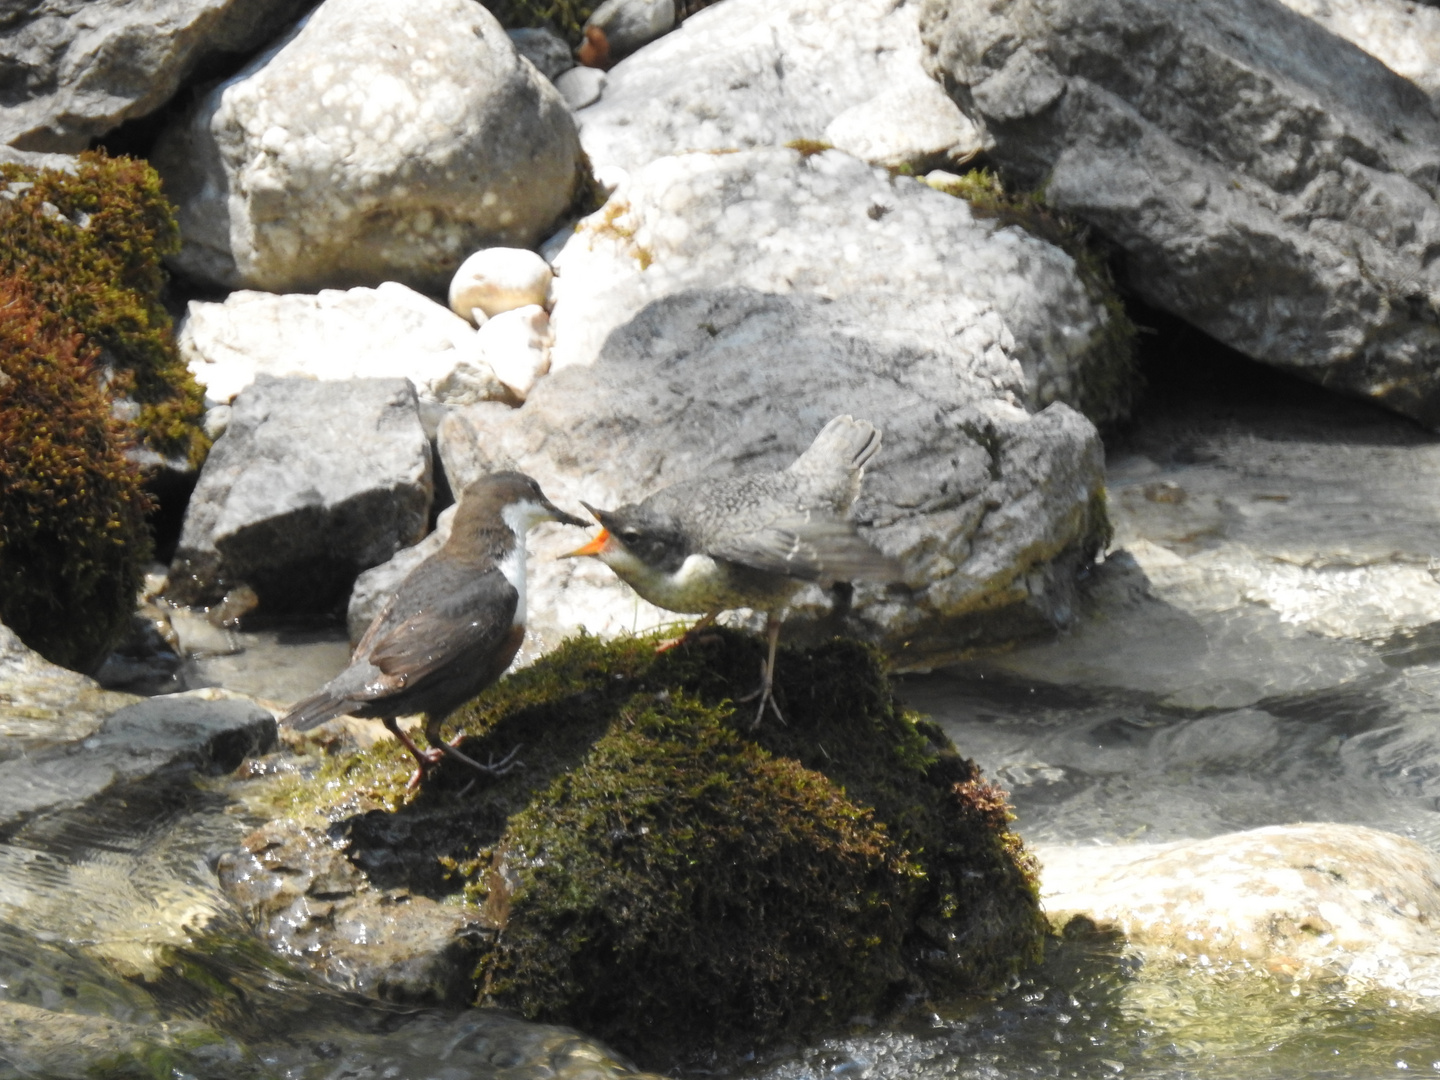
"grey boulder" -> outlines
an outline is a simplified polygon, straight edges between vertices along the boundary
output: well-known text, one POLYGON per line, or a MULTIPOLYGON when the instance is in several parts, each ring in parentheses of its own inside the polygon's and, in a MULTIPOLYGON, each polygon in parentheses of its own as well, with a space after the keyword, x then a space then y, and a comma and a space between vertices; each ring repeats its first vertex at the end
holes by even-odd
MULTIPOLYGON (((536 477, 559 505, 612 507, 689 477, 787 466, 834 414, 860 415, 884 430, 884 446, 869 468, 855 516, 863 534, 905 565, 905 588, 858 585, 848 606, 812 587, 798 600, 786 635, 845 631, 881 643, 899 658, 921 663, 979 640, 1001 640, 1063 624, 1071 616, 1074 574, 1103 541, 1103 456, 1095 426, 1056 397, 1083 372, 1107 315, 1086 293, 1067 255, 1026 233, 973 218, 966 203, 834 152, 811 156, 779 150, 660 159, 640 172, 580 228, 558 259, 554 366, 518 411, 477 404, 471 439, 454 438, 455 417, 441 431, 445 468, 453 486, 484 468, 518 467, 536 477)), ((672 622, 677 616, 647 606, 595 561, 547 558, 579 545, 574 530, 550 529, 532 539, 530 626, 540 647, 580 625, 605 635, 672 622)))
POLYGON ((162 0, 141 4, 125 0, 39 0, 5 6, 0 43, 0 142, 26 150, 75 153, 86 149, 94 138, 161 107, 209 55, 249 53, 283 32, 309 5, 307 0, 162 0))
POLYGON ((1040 186, 1051 205, 1083 219, 1123 250, 1128 284, 1144 298, 1248 355, 1334 388, 1368 397, 1430 425, 1440 423, 1440 268, 1432 256, 1440 242, 1440 120, 1425 93, 1364 52, 1275 0, 1209 0, 1177 6, 1164 0, 1023 0, 993 5, 926 0, 923 23, 933 69, 995 140, 994 157, 1020 184, 1040 186))
POLYGON ((181 604, 209 604, 243 583, 254 589, 263 609, 282 612, 328 611, 342 605, 356 575, 418 540, 424 534, 433 492, 430 445, 418 415, 415 391, 405 379, 361 379, 331 382, 261 377, 234 400, 229 428, 213 447, 190 502, 165 596, 181 604))
POLYGON ((433 294, 442 292, 459 263, 475 249, 493 245, 531 246, 571 203, 577 181, 578 143, 571 115, 554 87, 519 55, 496 19, 473 0, 402 0, 378 5, 361 0, 325 0, 290 36, 205 96, 162 135, 153 158, 177 207, 184 247, 171 264, 185 275, 223 286, 285 292, 399 281, 433 294))

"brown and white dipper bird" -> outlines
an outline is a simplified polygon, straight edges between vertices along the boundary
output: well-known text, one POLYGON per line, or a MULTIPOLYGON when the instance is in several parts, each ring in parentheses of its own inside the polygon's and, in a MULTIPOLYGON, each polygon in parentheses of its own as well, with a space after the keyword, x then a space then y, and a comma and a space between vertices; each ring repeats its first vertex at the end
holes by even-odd
POLYGON ((767 611, 768 659, 763 667, 757 725, 768 706, 780 717, 773 695, 775 652, 785 607, 796 592, 808 582, 900 581, 900 565, 862 539, 846 516, 859 493, 865 465, 880 447, 881 434, 871 423, 844 415, 832 419, 799 458, 783 471, 681 482, 656 492, 643 501, 609 511, 586 506, 604 528, 591 542, 570 555, 598 557, 648 602, 671 611, 703 615, 681 641, 713 622, 721 611, 742 607, 767 611))
POLYGON ((587 522, 551 504, 533 479, 515 471, 482 476, 463 492, 446 544, 405 577, 355 647, 349 666, 315 694, 297 704, 280 723, 303 732, 339 715, 379 718, 416 758, 418 769, 409 784, 413 788, 447 753, 491 775, 502 771, 510 760, 483 766, 442 741, 440 729, 447 716, 497 679, 509 667, 524 637, 526 614, 526 532, 545 520, 582 526, 587 522), (423 751, 397 726, 396 717, 423 712, 429 749, 423 751))

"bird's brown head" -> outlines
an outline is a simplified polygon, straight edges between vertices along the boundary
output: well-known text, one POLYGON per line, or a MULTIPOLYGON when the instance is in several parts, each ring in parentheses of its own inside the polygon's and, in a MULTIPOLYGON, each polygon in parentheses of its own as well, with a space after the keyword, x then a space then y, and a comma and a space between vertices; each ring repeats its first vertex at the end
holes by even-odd
POLYGON ((515 471, 504 471, 485 475, 473 482, 462 494, 454 528, 456 533, 493 526, 497 519, 504 522, 518 535, 523 535, 532 526, 546 520, 584 527, 587 523, 581 518, 563 511, 547 497, 533 478, 515 471))

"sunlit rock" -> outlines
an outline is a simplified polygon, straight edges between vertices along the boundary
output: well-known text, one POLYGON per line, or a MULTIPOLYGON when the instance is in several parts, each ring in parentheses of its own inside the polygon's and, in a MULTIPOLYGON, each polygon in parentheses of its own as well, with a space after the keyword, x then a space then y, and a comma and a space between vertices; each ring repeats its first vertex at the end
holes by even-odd
POLYGON ((1440 856, 1411 840, 1369 828, 1340 824, 1308 824, 1270 827, 1203 840, 1154 845, 1041 849, 1042 894, 1048 916, 1059 925, 1078 915, 1181 962, 1203 966, 1244 965, 1292 979, 1343 979, 1350 990, 1383 989, 1428 998, 1440 993, 1440 948, 1433 929, 1440 918, 1440 856))
POLYGON ((223 286, 285 292, 398 280, 433 293, 443 291, 454 268, 469 252, 491 244, 529 245, 540 239, 571 202, 577 178, 578 144, 571 114, 550 82, 519 57, 504 29, 484 7, 466 0, 402 0, 378 5, 362 0, 325 0, 292 34, 203 97, 164 133, 152 157, 177 208, 184 246, 172 265, 186 275, 223 286))
POLYGON ((407 378, 421 397, 451 404, 504 397, 506 393, 479 355, 475 329, 441 305, 397 282, 386 282, 376 287, 282 295, 251 291, 234 291, 221 303, 192 301, 177 334, 180 352, 211 402, 227 404, 259 375, 339 381, 357 378, 407 378))
POLYGON ((689 16, 677 29, 609 70, 602 98, 579 115, 582 145, 594 166, 619 165, 632 170, 665 155, 700 150, 723 151, 782 145, 795 139, 816 140, 839 115, 893 89, 923 78, 916 4, 878 0, 726 0, 689 16))
POLYGON ((471 254, 460 266, 449 284, 448 303, 454 313, 473 322, 483 323, 485 319, 526 305, 545 305, 552 278, 551 266, 536 253, 526 249, 494 247, 471 254), (477 308, 482 317, 477 319, 473 313, 477 308))

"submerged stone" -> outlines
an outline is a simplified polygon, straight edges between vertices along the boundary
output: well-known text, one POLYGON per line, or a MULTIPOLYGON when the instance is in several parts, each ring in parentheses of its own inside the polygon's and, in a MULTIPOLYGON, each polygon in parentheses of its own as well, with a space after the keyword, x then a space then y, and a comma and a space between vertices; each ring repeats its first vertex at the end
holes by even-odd
MULTIPOLYGON (((453 932, 432 935, 424 950, 474 956, 470 999, 519 1009, 529 1018, 575 1025, 650 1064, 669 1065, 727 1047, 750 1046, 842 1024, 854 1015, 886 1013, 917 994, 990 991, 1038 955, 1043 932, 1032 862, 1009 827, 1004 797, 934 727, 897 707, 876 652, 840 638, 811 651, 784 650, 777 666, 777 696, 787 721, 750 726, 754 708, 733 703, 754 687, 762 643, 724 629, 657 656, 653 637, 606 643, 584 636, 496 686, 457 716, 464 752, 483 761, 523 744, 524 769, 494 780, 444 765, 417 796, 404 795, 409 760, 395 743, 332 757, 309 780, 288 780, 276 796, 287 815, 285 854, 268 872, 259 858, 245 863, 245 889, 231 893, 276 948, 294 952, 332 981, 354 967, 353 912, 366 911, 366 939, 386 940, 392 976, 373 971, 367 986, 385 988, 428 960, 393 950, 405 936, 375 922, 433 904, 467 913, 453 932), (323 861, 344 853, 343 874, 306 863, 307 849, 323 861), (315 911, 298 950, 293 933, 302 906, 315 911), (285 890, 314 869, 312 886, 285 890)), ((258 833, 246 844, 252 853, 278 850, 258 833)))

